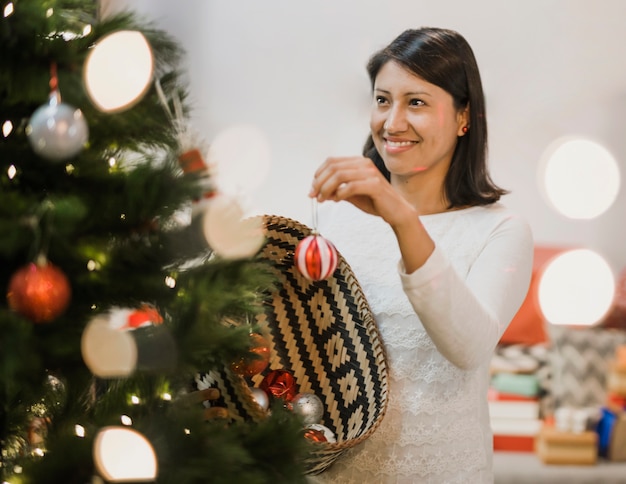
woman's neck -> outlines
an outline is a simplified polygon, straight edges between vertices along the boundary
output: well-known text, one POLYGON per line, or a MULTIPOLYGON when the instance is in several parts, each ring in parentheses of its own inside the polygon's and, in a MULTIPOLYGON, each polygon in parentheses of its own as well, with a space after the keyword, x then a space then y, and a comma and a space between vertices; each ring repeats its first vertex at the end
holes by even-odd
POLYGON ((435 180, 425 177, 412 176, 408 177, 391 175, 391 184, 416 210, 419 215, 430 215, 449 211, 449 201, 445 198, 443 180, 435 180))

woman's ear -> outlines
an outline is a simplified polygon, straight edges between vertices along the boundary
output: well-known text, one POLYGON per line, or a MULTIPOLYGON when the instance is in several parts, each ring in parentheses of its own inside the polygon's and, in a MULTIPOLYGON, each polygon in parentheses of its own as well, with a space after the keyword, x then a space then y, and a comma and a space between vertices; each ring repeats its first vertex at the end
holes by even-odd
POLYGON ((457 116, 457 123, 458 127, 457 134, 458 136, 462 136, 466 134, 470 128, 469 122, 470 118, 470 107, 468 102, 464 107, 459 110, 457 116))

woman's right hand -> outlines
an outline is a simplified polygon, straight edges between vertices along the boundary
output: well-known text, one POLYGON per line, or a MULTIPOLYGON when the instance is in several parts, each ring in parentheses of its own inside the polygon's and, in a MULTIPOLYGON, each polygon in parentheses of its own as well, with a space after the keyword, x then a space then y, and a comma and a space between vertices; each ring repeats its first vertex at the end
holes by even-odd
POLYGON ((344 200, 349 202, 366 213, 379 216, 392 226, 401 222, 400 218, 412 212, 411 217, 415 216, 413 208, 407 202, 392 186, 369 158, 357 156, 353 157, 328 157, 315 173, 309 196, 321 202, 328 200, 337 201, 344 200))
POLYGON ((337 201, 344 200, 349 202, 366 213, 382 217, 390 225, 396 235, 406 271, 409 273, 422 266, 434 249, 434 243, 422 225, 416 209, 389 183, 370 159, 362 157, 334 157, 326 160, 316 171, 309 196, 321 202, 327 200, 337 201))

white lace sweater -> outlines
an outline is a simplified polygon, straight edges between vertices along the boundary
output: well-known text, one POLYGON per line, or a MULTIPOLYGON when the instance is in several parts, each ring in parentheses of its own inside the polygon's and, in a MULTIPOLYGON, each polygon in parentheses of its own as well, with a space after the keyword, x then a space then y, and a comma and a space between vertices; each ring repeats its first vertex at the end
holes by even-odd
POLYGON ((390 227, 379 218, 365 214, 346 202, 328 203, 320 206, 318 227, 321 234, 333 242, 352 268, 370 304, 386 347, 390 371, 389 406, 381 425, 367 441, 343 454, 333 466, 322 474, 311 478, 311 482, 348 484, 381 483, 446 483, 475 484, 492 482, 492 440, 486 398, 489 380, 489 364, 495 345, 522 303, 530 282, 533 247, 532 235, 526 222, 498 203, 485 207, 477 207, 421 217, 422 222, 436 244, 435 251, 421 268, 409 275, 404 272, 396 239, 390 227))

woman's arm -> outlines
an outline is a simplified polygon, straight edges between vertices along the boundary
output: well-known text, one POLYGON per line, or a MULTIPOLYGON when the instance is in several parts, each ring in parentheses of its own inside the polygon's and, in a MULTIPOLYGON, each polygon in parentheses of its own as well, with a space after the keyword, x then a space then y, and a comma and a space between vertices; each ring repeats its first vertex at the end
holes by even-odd
POLYGON ((466 279, 462 279, 439 248, 436 248, 424 265, 412 273, 408 273, 401 264, 399 268, 403 287, 412 305, 437 348, 447 359, 460 368, 469 369, 475 368, 491 357, 496 344, 521 305, 528 291, 532 268, 533 244, 531 232, 526 222, 516 217, 509 217, 495 229, 472 266, 466 279))

